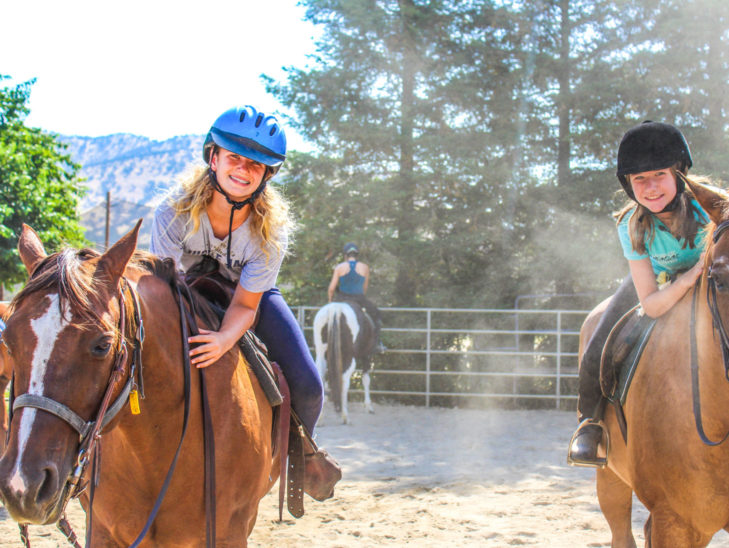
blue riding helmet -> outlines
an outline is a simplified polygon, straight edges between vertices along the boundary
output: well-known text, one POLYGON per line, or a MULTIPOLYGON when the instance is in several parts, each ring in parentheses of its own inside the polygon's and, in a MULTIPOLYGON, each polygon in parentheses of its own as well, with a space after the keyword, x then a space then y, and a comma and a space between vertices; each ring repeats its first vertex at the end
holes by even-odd
POLYGON ((349 242, 344 245, 343 250, 343 254, 345 255, 354 254, 358 254, 359 250, 356 244, 352 242, 349 242))
POLYGON ((253 106, 247 105, 243 107, 235 107, 226 111, 218 117, 211 127, 206 137, 203 148, 203 158, 209 165, 213 144, 268 166, 269 177, 276 173, 285 160, 286 156, 286 139, 285 132, 276 118, 259 111, 253 106))

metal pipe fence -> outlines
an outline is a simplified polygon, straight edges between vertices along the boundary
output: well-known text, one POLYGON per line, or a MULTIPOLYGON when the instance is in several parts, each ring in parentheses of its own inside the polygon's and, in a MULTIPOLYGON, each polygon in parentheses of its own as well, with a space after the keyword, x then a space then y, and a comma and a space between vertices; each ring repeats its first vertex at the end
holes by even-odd
MULTIPOLYGON (((388 399, 427 406, 436 405, 456 406, 474 400, 495 400, 502 404, 518 406, 553 406, 559 409, 573 409, 576 402, 579 329, 588 312, 583 310, 401 308, 384 306, 381 310, 383 319, 382 338, 387 348, 386 353, 374 356, 372 395, 388 399)), ((319 306, 297 306, 292 308, 313 352, 313 318, 319 306)), ((355 395, 363 394, 356 376, 350 392, 355 395)))
MULTIPOLYGON (((402 308, 381 308, 383 319, 382 338, 388 349, 386 353, 374 357, 372 394, 415 404, 455 406, 474 400, 496 400, 503 404, 519 406, 554 406, 559 409, 573 409, 576 403, 579 330, 588 310, 402 308)), ((297 306, 294 311, 313 349, 312 319, 319 307, 297 306)), ((361 394, 361 388, 353 382, 352 394, 361 394)))

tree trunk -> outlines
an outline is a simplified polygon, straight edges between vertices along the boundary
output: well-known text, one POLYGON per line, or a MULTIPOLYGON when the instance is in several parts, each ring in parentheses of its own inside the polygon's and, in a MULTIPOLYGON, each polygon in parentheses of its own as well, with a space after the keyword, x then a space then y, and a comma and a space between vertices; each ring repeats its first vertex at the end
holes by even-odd
POLYGON ((399 196, 397 200, 399 208, 399 215, 397 223, 398 235, 397 253, 400 260, 395 285, 395 300, 398 305, 414 305, 416 296, 415 274, 417 266, 412 251, 408 249, 415 239, 415 222, 414 199, 415 187, 414 164, 414 128, 415 76, 413 65, 409 60, 415 54, 414 39, 411 19, 414 8, 412 0, 400 0, 400 14, 402 19, 403 37, 402 55, 403 59, 401 76, 402 82, 400 137, 399 196))

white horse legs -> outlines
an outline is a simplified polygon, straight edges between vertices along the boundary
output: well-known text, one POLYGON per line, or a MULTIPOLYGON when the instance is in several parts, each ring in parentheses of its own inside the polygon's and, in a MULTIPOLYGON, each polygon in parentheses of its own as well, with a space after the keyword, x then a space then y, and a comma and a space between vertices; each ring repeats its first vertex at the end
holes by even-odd
POLYGON ((374 410, 370 396, 370 376, 369 372, 364 372, 362 375, 362 381, 364 392, 364 401, 365 407, 368 413, 374 414, 374 410))
POLYGON ((351 378, 356 366, 356 360, 353 358, 348 368, 343 372, 342 381, 342 393, 341 395, 342 409, 341 413, 343 424, 348 424, 348 394, 351 378))

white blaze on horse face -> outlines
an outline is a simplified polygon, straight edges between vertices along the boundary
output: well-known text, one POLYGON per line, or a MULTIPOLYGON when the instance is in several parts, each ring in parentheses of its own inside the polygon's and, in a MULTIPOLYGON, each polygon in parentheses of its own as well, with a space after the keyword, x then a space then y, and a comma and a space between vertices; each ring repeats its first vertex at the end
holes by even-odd
MULTIPOLYGON (((66 309, 62 313, 58 304, 59 298, 58 294, 49 294, 48 298, 49 306, 42 316, 29 322, 31 329, 35 335, 37 341, 32 358, 28 394, 43 395, 45 377, 49 360, 59 334, 69 322, 64 318, 70 318, 70 311, 66 302, 65 305, 66 309)), ((37 409, 30 407, 24 407, 22 415, 18 435, 18 458, 10 485, 19 492, 24 492, 26 484, 19 469, 20 460, 25 451, 36 415, 37 409)))

